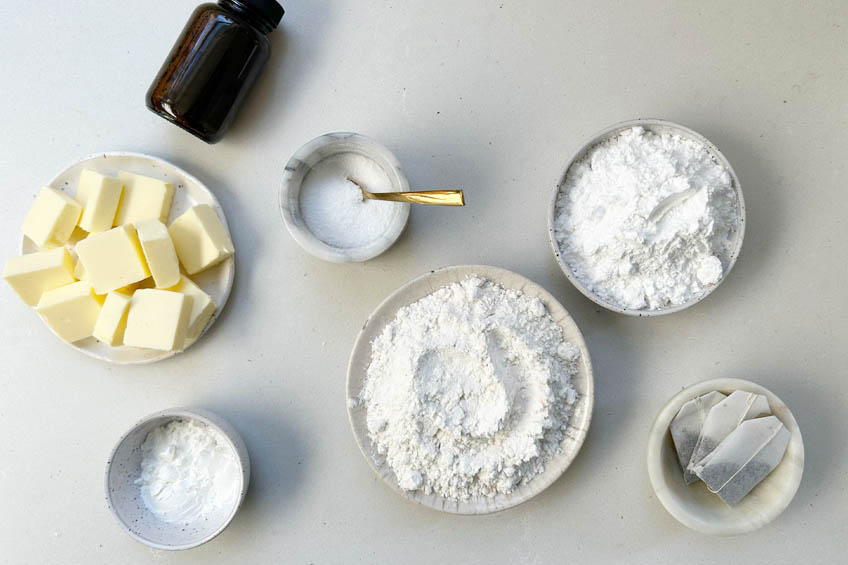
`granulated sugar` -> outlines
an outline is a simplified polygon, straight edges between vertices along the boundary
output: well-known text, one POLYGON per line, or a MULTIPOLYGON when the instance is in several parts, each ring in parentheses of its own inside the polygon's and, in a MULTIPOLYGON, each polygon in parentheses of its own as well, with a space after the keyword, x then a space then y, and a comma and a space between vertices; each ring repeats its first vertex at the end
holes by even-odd
POLYGON ((591 149, 585 158, 569 169, 556 206, 555 234, 564 260, 579 281, 602 299, 623 308, 653 310, 685 303, 701 295, 721 280, 729 264, 734 234, 739 227, 738 201, 731 176, 702 143, 673 134, 656 134, 641 127, 634 127, 591 149))
POLYGON ((379 165, 366 156, 351 151, 330 156, 317 163, 304 177, 299 198, 300 211, 307 227, 315 236, 331 246, 348 249, 360 247, 372 243, 387 231, 400 203, 364 200, 360 189, 348 179, 353 178, 371 192, 387 192, 392 190, 391 180, 379 165))
POLYGON ((358 400, 366 405, 368 432, 377 452, 394 471, 399 487, 458 499, 509 492, 539 474, 560 448, 577 395, 570 382, 578 367, 579 349, 563 340, 561 329, 553 320, 541 301, 516 290, 508 290, 484 278, 473 277, 440 289, 401 310, 374 341, 366 382, 358 400))

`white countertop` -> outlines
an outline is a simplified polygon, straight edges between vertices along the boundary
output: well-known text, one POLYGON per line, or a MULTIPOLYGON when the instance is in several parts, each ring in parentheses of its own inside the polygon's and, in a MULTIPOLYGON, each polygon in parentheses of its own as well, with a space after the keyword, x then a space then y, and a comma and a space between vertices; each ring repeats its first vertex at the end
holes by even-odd
POLYGON ((273 57, 233 129, 218 145, 208 146, 146 110, 143 95, 195 3, 191 0, 5 2, 0 7, 0 185, 0 256, 17 254, 21 221, 38 188, 71 162, 98 151, 142 151, 173 161, 206 182, 224 205, 237 249, 238 273, 230 303, 203 341, 184 354, 152 366, 118 367, 91 360, 59 342, 5 284, 0 285, 3 375, 0 381, 0 552, 1 563, 240 563, 607 562, 764 563, 841 561, 848 528, 848 413, 848 273, 846 165, 848 146, 848 4, 834 0, 791 7, 775 2, 559 2, 286 0, 284 24, 272 35, 273 57), (596 408, 587 442, 572 467, 550 489, 522 506, 486 517, 456 517, 413 505, 384 486, 360 456, 347 422, 344 381, 347 359, 358 330, 376 304, 399 285, 432 268, 466 262, 511 268, 543 285, 562 301, 584 332, 595 368, 596 408), (680 314, 639 320, 600 310, 570 285, 555 263, 547 241, 546 212, 552 189, 568 156, 593 133, 612 123, 636 117, 660 117, 685 123, 720 146, 740 176, 749 216, 742 256, 726 282, 704 302, 680 314), (807 456, 805 475, 795 500, 779 519, 754 534, 728 539, 708 538, 680 526, 654 498, 646 474, 645 445, 652 421, 669 397, 690 383, 716 377, 744 377, 770 388, 790 406, 802 430, 807 456), (195 550, 171 554, 146 548, 122 532, 104 502, 103 471, 111 446, 133 422, 152 411, 179 405, 207 407, 226 417, 244 435, 254 468, 246 504, 222 536, 195 550), (396 153, 416 188, 465 188, 466 209, 414 208, 406 235, 388 253, 362 265, 330 265, 305 254, 285 231, 275 202, 284 163, 300 145, 321 133, 348 130, 372 136, 396 153))

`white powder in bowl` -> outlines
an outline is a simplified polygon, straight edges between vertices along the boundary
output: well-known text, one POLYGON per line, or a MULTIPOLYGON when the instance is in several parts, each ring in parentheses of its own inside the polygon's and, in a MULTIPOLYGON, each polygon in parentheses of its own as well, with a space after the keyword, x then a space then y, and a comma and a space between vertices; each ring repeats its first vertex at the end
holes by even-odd
POLYGON ((400 203, 364 200, 359 188, 347 179, 353 178, 370 192, 389 192, 393 190, 391 181, 385 171, 371 159, 358 153, 346 152, 333 155, 320 161, 305 175, 300 188, 299 203, 300 211, 308 229, 323 242, 334 247, 346 249, 358 248, 372 243, 385 233, 390 226, 400 203))
POLYGON ((240 492, 240 471, 234 452, 222 435, 204 423, 193 420, 173 420, 152 430, 141 445, 142 458, 140 475, 136 482, 140 487, 141 498, 149 510, 163 522, 188 524, 207 518, 217 511, 230 509, 234 506, 240 492))
POLYGON ((699 141, 668 133, 657 134, 640 127, 633 127, 592 148, 584 158, 570 167, 556 204, 555 234, 563 259, 580 282, 603 300, 623 308, 655 310, 685 303, 703 294, 721 280, 729 264, 735 234, 740 222, 739 206, 731 175, 699 141))
POLYGON ((422 491, 456 499, 509 493, 544 471, 545 464, 559 452, 577 394, 570 381, 578 369, 579 349, 563 340, 562 332, 540 300, 476 276, 440 289, 399 311, 372 344, 372 356, 359 402, 365 403, 367 428, 378 455, 392 468, 401 489, 422 491))

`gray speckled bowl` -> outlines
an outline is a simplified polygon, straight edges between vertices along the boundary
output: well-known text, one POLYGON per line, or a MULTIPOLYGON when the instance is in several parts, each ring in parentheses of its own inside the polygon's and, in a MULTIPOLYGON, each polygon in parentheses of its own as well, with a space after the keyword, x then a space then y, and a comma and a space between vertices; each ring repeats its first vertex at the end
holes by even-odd
POLYGON ((560 179, 553 192, 549 207, 548 222, 549 240, 557 262, 569 281, 583 294, 591 300, 603 307, 618 313, 639 317, 663 315, 681 311, 701 301, 713 292, 725 279, 734 266, 742 247, 745 229, 746 211, 740 182, 730 163, 717 147, 702 135, 687 127, 670 121, 658 119, 634 119, 609 126, 594 136, 574 153, 567 163, 560 179), (732 250, 721 279, 704 292, 685 303, 654 310, 623 308, 598 296, 575 276, 571 268, 563 258, 555 232, 557 199, 564 186, 568 172, 572 165, 584 158, 588 152, 597 145, 614 137, 623 131, 638 126, 658 134, 669 133, 699 142, 704 145, 718 163, 724 167, 730 175, 738 203, 739 223, 733 237, 732 250))
POLYGON ((395 207, 396 212, 385 233, 367 245, 353 248, 340 248, 327 244, 312 233, 307 226, 300 212, 300 191, 303 180, 312 167, 327 157, 341 153, 357 153, 369 158, 382 168, 391 181, 393 192, 409 191, 409 183, 398 160, 389 150, 372 139, 357 133, 327 133, 308 142, 294 154, 286 165, 282 184, 279 194, 279 205, 284 222, 291 235, 302 248, 311 254, 326 261, 341 263, 366 261, 379 255, 392 246, 402 233, 407 223, 411 205, 403 203, 395 207))
POLYGON ((220 417, 206 410, 183 408, 174 408, 154 413, 144 418, 136 424, 118 441, 107 463, 105 481, 107 502, 114 515, 130 536, 147 545, 158 549, 175 550, 189 549, 210 541, 224 530, 231 521, 240 507, 248 488, 250 473, 250 464, 246 446, 236 430, 220 417), (151 430, 170 421, 177 420, 198 420, 219 432, 228 442, 242 471, 240 493, 233 507, 219 512, 197 523, 186 525, 162 522, 148 510, 141 499, 139 486, 134 483, 139 476, 142 456, 140 447, 151 430))

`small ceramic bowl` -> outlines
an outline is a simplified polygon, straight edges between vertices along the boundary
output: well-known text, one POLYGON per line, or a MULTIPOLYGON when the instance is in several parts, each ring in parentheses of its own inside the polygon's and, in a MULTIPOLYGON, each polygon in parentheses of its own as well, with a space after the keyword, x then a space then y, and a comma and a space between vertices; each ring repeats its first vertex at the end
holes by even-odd
POLYGON ((638 317, 663 315, 681 311, 701 301, 714 291, 725 279, 733 267, 741 250, 745 229, 746 212, 740 182, 730 163, 714 144, 700 134, 685 126, 669 121, 657 119, 636 119, 619 123, 606 128, 586 142, 568 161, 559 182, 553 192, 549 207, 548 222, 549 239, 556 261, 570 282, 584 295, 601 306, 615 312, 638 317), (699 142, 705 146, 719 164, 727 170, 731 177, 733 187, 737 197, 739 220, 737 229, 732 235, 733 241, 730 254, 721 279, 702 293, 685 303, 654 310, 648 309, 628 309, 609 302, 598 296, 583 284, 574 274, 571 268, 563 258, 555 233, 557 200, 564 186, 570 168, 585 157, 589 151, 599 144, 615 137, 623 131, 637 126, 658 134, 669 133, 699 142))
POLYGON ((693 385, 674 396, 661 411, 654 422, 648 442, 647 459, 648 474, 656 496, 670 514, 687 527, 705 534, 728 536, 752 532, 774 520, 791 502, 801 482, 804 464, 804 447, 802 437, 796 421, 788 407, 775 395, 760 385, 742 379, 715 379, 693 385), (734 507, 728 506, 715 494, 711 493, 701 480, 688 486, 685 482, 668 427, 683 404, 703 394, 713 391, 729 394, 736 390, 741 390, 761 394, 767 397, 772 413, 784 424, 791 434, 789 444, 782 460, 771 473, 734 507))
POLYGON ((240 507, 248 488, 250 473, 250 464, 246 446, 236 430, 222 418, 206 410, 182 408, 175 408, 157 412, 146 417, 133 426, 117 443, 107 463, 105 482, 107 503, 115 516, 128 534, 140 542, 157 549, 174 550, 191 549, 212 540, 226 528, 240 507), (139 476, 142 456, 141 446, 150 431, 173 420, 196 420, 213 428, 224 438, 232 451, 241 470, 239 492, 232 508, 222 509, 213 515, 188 525, 163 522, 148 510, 141 498, 140 488, 135 482, 139 476))
POLYGON ((304 250, 325 261, 340 263, 366 261, 379 255, 392 246, 402 233, 407 223, 411 205, 404 203, 394 206, 395 212, 385 232, 373 241, 363 246, 350 248, 339 248, 322 241, 306 225, 300 210, 300 191, 304 179, 311 169, 321 161, 336 154, 351 152, 365 156, 381 167, 390 180, 394 192, 409 191, 409 184, 398 160, 388 149, 370 138, 354 133, 329 133, 313 139, 298 150, 287 163, 279 196, 279 204, 284 222, 291 235, 304 250))

